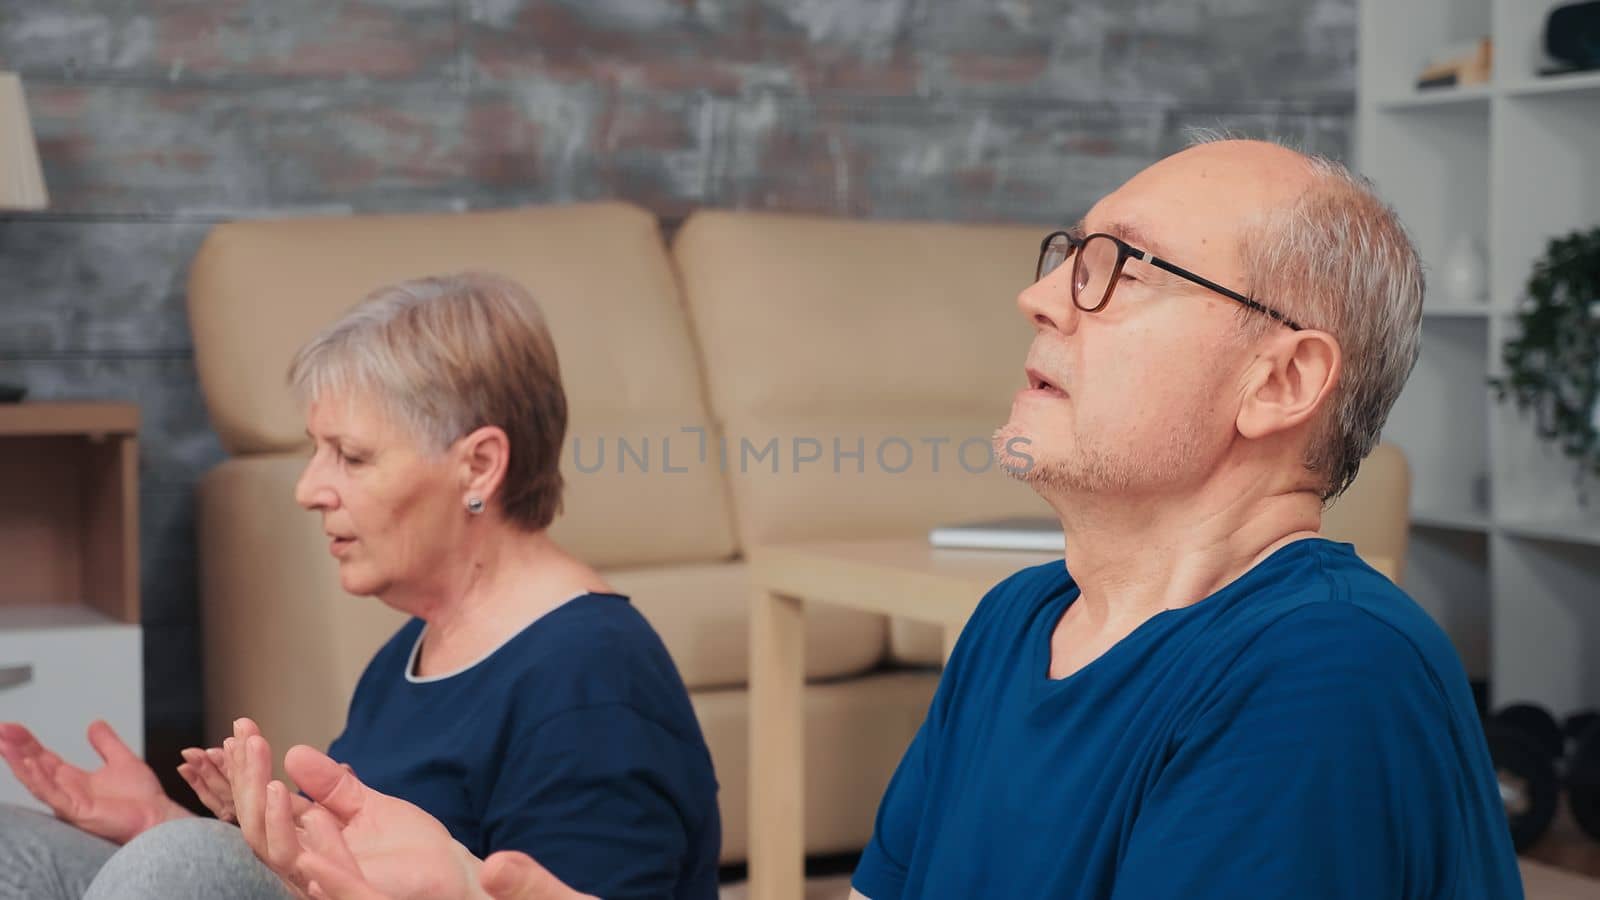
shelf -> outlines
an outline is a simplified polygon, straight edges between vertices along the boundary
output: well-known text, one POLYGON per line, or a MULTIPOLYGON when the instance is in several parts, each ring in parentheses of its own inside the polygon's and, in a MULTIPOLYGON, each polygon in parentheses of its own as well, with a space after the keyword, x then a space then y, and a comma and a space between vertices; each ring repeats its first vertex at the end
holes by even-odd
POLYGON ((1444 507, 1423 509, 1413 509, 1411 515, 1412 526, 1435 529, 1476 533, 1487 533, 1491 527, 1491 518, 1487 511, 1472 508, 1452 509, 1444 507))
POLYGON ((1423 311, 1424 317, 1431 317, 1488 318, 1502 311, 1494 306, 1488 304, 1474 305, 1451 305, 1443 304, 1431 305, 1424 302, 1423 311))
POLYGON ((1504 521, 1499 523, 1500 530, 1512 536, 1579 545, 1600 546, 1600 518, 1591 517, 1586 519, 1572 518, 1539 520, 1531 519, 1504 521))
POLYGON ((121 626, 126 624, 86 605, 42 604, 20 604, 12 605, 0 604, 0 633, 50 629, 121 626))
MULTIPOLYGON (((1384 439, 1402 446, 1412 464, 1411 509, 1405 588, 1447 632, 1470 672, 1493 683, 1496 704, 1526 699, 1563 711, 1600 704, 1600 656, 1600 510, 1579 505, 1573 462, 1541 438, 1529 416, 1500 398, 1486 380, 1504 373, 1502 342, 1517 334, 1530 272, 1553 238, 1600 221, 1600 71, 1542 76, 1544 31, 1550 10, 1564 0, 1359 0, 1355 159, 1408 228, 1431 284, 1422 309, 1422 353, 1385 425, 1384 439), (1493 40, 1495 76, 1486 84, 1413 90, 1416 75, 1431 59, 1486 35, 1493 40), (1487 296, 1460 298, 1442 292, 1453 251, 1463 238, 1479 242, 1486 256, 1487 296)), ((1590 493, 1600 498, 1600 477, 1590 493)))
POLYGON ((1576 93, 1593 92, 1600 97, 1600 72, 1586 72, 1561 75, 1555 75, 1529 79, 1506 85, 1502 91, 1506 96, 1523 97, 1531 97, 1565 95, 1576 93))
POLYGON ((1377 101, 1376 108, 1385 111, 1423 111, 1433 109, 1469 109, 1481 105, 1482 111, 1487 112, 1491 92, 1488 85, 1476 84, 1460 87, 1446 87, 1427 89, 1417 89, 1413 92, 1392 97, 1377 101))
POLYGON ((40 436, 98 434, 132 434, 137 432, 139 425, 139 413, 137 405, 118 403, 25 402, 14 404, 0 404, 0 436, 40 436))

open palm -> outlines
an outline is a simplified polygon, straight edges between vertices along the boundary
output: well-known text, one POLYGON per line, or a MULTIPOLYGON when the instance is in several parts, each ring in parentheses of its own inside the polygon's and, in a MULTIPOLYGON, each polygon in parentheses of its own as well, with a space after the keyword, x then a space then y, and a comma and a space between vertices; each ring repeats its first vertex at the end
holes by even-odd
POLYGON ((66 762, 58 754, 43 746, 27 728, 17 723, 0 723, 0 754, 23 785, 61 819, 88 832, 120 844, 163 821, 185 813, 165 795, 156 775, 116 734, 106 722, 96 720, 88 729, 88 740, 105 764, 91 772, 66 762))
POLYGON ((336 831, 308 828, 308 845, 334 859, 340 858, 337 840, 342 842, 349 855, 343 868, 355 871, 376 890, 395 900, 427 900, 471 896, 477 873, 468 869, 462 849, 440 822, 414 804, 363 787, 359 809, 340 824, 336 831))
POLYGON ((241 828, 253 851, 279 876, 307 895, 311 894, 308 875, 302 864, 309 855, 324 861, 323 894, 385 897, 399 900, 466 897, 476 882, 476 864, 437 819, 409 802, 368 789, 350 770, 315 749, 297 745, 285 757, 285 769, 318 806, 296 809, 295 800, 280 783, 270 782, 271 762, 269 746, 259 735, 241 735, 236 725, 236 739, 228 744, 230 772, 241 828))

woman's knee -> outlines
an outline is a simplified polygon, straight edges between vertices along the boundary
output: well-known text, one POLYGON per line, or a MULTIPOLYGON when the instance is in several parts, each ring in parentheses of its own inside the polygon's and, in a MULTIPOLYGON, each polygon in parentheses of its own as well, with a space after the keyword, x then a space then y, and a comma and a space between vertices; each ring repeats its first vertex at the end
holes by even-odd
POLYGON ((78 898, 102 865, 116 850, 116 845, 89 834, 50 815, 14 805, 0 803, 0 900, 15 898, 78 898))
POLYGON ((171 821, 146 831, 121 848, 104 864, 83 899, 103 898, 208 898, 220 896, 276 899, 288 896, 278 879, 255 858, 237 827, 212 819, 194 818, 171 821))

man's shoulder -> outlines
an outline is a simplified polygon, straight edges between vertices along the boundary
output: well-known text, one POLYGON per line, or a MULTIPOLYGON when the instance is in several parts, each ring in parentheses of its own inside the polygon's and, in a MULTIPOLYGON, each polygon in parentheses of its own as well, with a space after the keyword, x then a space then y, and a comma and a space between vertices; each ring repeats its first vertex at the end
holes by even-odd
POLYGON ((1061 558, 1019 570, 998 582, 984 594, 962 632, 961 644, 975 643, 988 637, 1012 638, 1020 625, 1028 619, 1043 605, 1073 589, 1075 584, 1061 558))
POLYGON ((1059 596, 1072 588, 1075 584, 1063 560, 1057 559, 1022 569, 1003 579, 988 590, 979 603, 978 611, 989 615, 1006 613, 1033 606, 1050 598, 1059 596))
POLYGON ((1230 629, 1241 657, 1270 668, 1300 668, 1344 663, 1380 678, 1415 678, 1434 683, 1464 675, 1454 648, 1446 634, 1404 590, 1360 560, 1349 545, 1320 541, 1304 546, 1291 565, 1280 566, 1274 577, 1262 581, 1238 601, 1223 627, 1230 629))

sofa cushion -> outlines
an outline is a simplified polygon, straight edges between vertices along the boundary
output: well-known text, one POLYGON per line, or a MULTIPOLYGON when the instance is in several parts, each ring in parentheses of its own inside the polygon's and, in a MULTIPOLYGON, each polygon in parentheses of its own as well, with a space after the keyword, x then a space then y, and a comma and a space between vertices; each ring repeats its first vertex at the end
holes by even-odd
MULTIPOLYGON (((1049 515, 1049 510, 1031 489, 1004 476, 989 456, 989 437, 1007 419, 1013 394, 1024 385, 1023 365, 1032 330, 1015 309, 1015 294, 1030 282, 1042 227, 861 221, 701 210, 684 222, 672 248, 706 369, 711 408, 725 429, 726 462, 742 545, 810 538, 923 534, 937 524, 1010 515, 1049 515)), ((908 635, 914 652, 938 645, 937 631, 897 624, 894 634, 908 635)))
MULTIPOLYGON (((751 588, 747 564, 740 562, 681 565, 607 571, 603 574, 614 587, 628 595, 661 636, 690 690, 744 686, 749 676, 749 631, 751 588)), ((857 675, 874 667, 882 658, 886 627, 882 617, 824 604, 810 604, 806 610, 806 675, 812 681, 857 675)))
POLYGON ((351 216, 229 223, 212 230, 192 263, 188 307, 196 345, 196 364, 212 422, 226 449, 237 455, 285 451, 305 445, 304 420, 284 382, 287 367, 298 346, 376 287, 406 278, 478 268, 500 272, 524 283, 539 301, 554 336, 571 413, 562 470, 567 479, 566 512, 555 530, 577 554, 596 565, 727 559, 735 553, 725 485, 715 467, 697 466, 663 475, 661 455, 627 458, 620 452, 624 443, 637 453, 686 428, 709 428, 698 365, 673 273, 652 214, 624 204, 592 204, 453 214, 351 216))
POLYGON ((690 217, 677 235, 673 251, 706 369, 712 411, 726 431, 738 531, 746 544, 803 538, 914 533, 953 519, 1046 511, 1034 492, 1006 478, 988 458, 988 437, 1007 419, 1013 395, 1024 383, 1022 367, 1032 331, 1014 307, 1015 294, 1030 281, 1040 228, 853 221, 701 210, 690 217))

